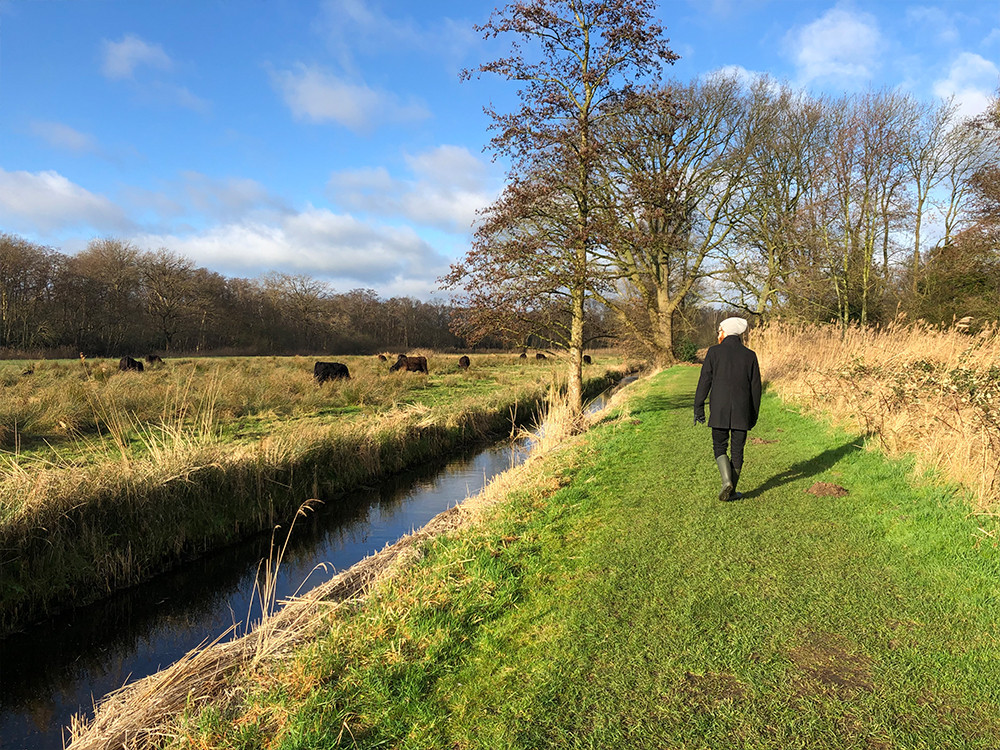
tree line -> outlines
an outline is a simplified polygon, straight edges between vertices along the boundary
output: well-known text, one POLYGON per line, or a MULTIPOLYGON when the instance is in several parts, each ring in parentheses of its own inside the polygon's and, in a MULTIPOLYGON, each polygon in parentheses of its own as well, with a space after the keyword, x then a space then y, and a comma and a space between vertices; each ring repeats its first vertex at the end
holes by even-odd
POLYGON ((0 234, 0 350, 12 355, 41 353, 117 357, 127 354, 172 353, 288 354, 314 352, 370 353, 386 349, 462 347, 465 342, 450 331, 453 309, 448 305, 402 297, 383 299, 368 288, 336 294, 327 283, 305 276, 272 272, 257 278, 230 278, 198 266, 194 262, 167 249, 144 251, 124 239, 93 239, 85 250, 71 256, 11 234, 0 234))
POLYGON ((996 321, 1000 307, 998 164, 1000 160, 1000 104, 975 119, 962 118, 954 101, 923 102, 906 92, 884 89, 837 96, 815 96, 765 76, 752 79, 722 72, 687 82, 661 79, 662 67, 674 61, 649 3, 624 0, 522 0, 499 9, 480 30, 514 39, 510 56, 477 68, 519 82, 522 108, 509 113, 494 113, 494 150, 512 161, 504 194, 485 211, 472 248, 445 279, 461 300, 460 330, 472 339, 501 329, 514 339, 536 330, 574 351, 583 350, 589 309, 599 305, 609 312, 617 330, 657 360, 667 364, 709 304, 761 321, 775 316, 843 325, 884 323, 902 313, 938 323, 960 316, 996 321))

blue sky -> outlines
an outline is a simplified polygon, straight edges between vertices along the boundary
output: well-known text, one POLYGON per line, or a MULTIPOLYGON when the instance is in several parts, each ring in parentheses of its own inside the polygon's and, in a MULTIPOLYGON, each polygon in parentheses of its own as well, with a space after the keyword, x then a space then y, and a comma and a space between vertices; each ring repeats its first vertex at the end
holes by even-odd
MULTIPOLYGON (((459 82, 459 71, 502 54, 503 47, 481 39, 472 26, 485 21, 495 5, 475 0, 43 0, 0 0, 0 229, 72 254, 96 237, 118 237, 149 250, 165 247, 226 275, 255 276, 270 269, 327 279, 336 291, 370 287, 386 296, 440 297, 434 281, 467 249, 474 212, 498 195, 504 167, 482 151, 489 138, 483 105, 514 106, 514 85, 494 78, 459 82)), ((1000 0, 826 2, 818 0, 661 0, 659 16, 680 59, 666 74, 686 81, 722 68, 770 75, 815 92, 852 92, 871 86, 906 89, 922 99, 953 95, 968 115, 981 110, 1000 81, 1000 0)))

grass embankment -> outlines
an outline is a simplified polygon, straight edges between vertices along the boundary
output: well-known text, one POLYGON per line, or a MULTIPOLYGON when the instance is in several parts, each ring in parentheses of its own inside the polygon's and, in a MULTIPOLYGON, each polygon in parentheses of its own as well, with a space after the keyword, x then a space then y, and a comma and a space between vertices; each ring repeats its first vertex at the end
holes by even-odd
MULTIPOLYGON (((150 372, 117 374, 106 364, 44 363, 3 395, 1 410, 23 450, 5 455, 6 470, 0 484, 0 540, 3 574, 0 584, 0 633, 18 628, 39 614, 96 599, 118 588, 145 580, 186 558, 288 521, 305 498, 331 499, 339 493, 510 428, 513 414, 523 421, 539 405, 559 368, 559 363, 518 362, 516 356, 476 357, 468 372, 457 367, 457 357, 430 356, 431 376, 391 372, 374 358, 346 358, 354 379, 317 386, 311 375, 311 359, 178 360, 150 372)), ((590 391, 600 391, 611 381, 601 365, 588 368, 590 391)))
POLYGON ((889 455, 914 455, 917 472, 931 471, 946 480, 962 484, 972 495, 976 512, 1000 515, 1000 329, 987 327, 973 336, 957 328, 941 328, 900 320, 884 328, 853 327, 843 331, 832 325, 797 325, 777 323, 752 332, 749 344, 759 355, 763 376, 781 397, 805 405, 847 427, 871 435, 889 455))
POLYGON ((364 602, 330 609, 318 638, 284 658, 241 673, 206 709, 191 711, 172 740, 156 739, 163 746, 213 748, 541 748, 990 748, 1000 747, 1000 557, 995 547, 977 543, 977 524, 967 517, 961 498, 944 489, 910 484, 910 467, 864 449, 861 439, 805 418, 767 393, 741 481, 744 501, 720 504, 708 430, 692 427, 691 405, 698 369, 677 367, 639 385, 627 419, 608 420, 526 470, 516 489, 478 525, 425 542, 422 561, 378 586, 364 602), (844 486, 847 496, 817 497, 805 491, 820 480, 844 486))

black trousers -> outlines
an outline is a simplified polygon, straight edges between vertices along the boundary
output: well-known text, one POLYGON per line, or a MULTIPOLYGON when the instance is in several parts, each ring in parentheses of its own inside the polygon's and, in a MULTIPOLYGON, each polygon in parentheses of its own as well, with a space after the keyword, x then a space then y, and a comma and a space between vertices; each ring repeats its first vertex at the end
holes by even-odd
POLYGON ((744 448, 747 437, 747 430, 712 428, 712 435, 714 454, 716 458, 727 454, 727 448, 731 438, 731 463, 735 471, 739 472, 742 468, 744 456, 744 448))

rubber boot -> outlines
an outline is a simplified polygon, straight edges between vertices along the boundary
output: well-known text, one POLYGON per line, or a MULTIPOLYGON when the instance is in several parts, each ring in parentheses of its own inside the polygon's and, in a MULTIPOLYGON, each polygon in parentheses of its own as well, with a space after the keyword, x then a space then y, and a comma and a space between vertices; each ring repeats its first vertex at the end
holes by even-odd
POLYGON ((743 493, 737 492, 736 490, 739 480, 741 470, 736 469, 736 467, 732 467, 732 490, 729 500, 738 500, 743 498, 743 493))
POLYGON ((730 500, 734 485, 732 475, 732 468, 729 457, 726 455, 716 456, 717 463, 722 481, 722 485, 718 497, 720 501, 726 501, 730 500))

